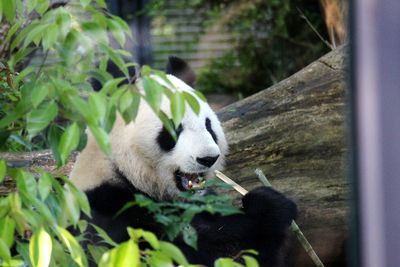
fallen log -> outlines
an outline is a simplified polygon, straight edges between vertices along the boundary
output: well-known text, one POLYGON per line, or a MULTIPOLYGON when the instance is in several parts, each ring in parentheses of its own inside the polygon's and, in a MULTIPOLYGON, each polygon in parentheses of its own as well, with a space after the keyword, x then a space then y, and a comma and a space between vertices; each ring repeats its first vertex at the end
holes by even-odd
MULTIPOLYGON (((348 166, 346 134, 345 126, 346 118, 345 100, 347 92, 346 47, 341 47, 314 62, 292 76, 269 88, 247 98, 229 105, 217 113, 222 122, 230 148, 225 173, 248 190, 261 185, 253 171, 257 168, 262 169, 275 188, 285 193, 296 201, 299 207, 299 225, 326 266, 341 264, 336 266, 345 266, 342 256, 347 227, 346 221, 349 205, 349 182, 344 175, 348 166)), ((314 266, 299 246, 293 242, 294 246, 292 255, 296 255, 295 266, 314 266)))

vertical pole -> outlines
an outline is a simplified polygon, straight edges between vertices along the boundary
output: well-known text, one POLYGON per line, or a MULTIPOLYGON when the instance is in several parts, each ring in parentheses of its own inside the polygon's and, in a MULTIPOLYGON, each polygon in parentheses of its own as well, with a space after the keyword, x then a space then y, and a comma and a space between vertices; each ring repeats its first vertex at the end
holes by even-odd
POLYGON ((400 0, 356 0, 353 10, 354 19, 353 30, 354 82, 355 86, 354 99, 354 107, 356 127, 356 165, 358 176, 358 188, 360 220, 361 267, 390 266, 399 266, 400 260, 400 15, 400 0))

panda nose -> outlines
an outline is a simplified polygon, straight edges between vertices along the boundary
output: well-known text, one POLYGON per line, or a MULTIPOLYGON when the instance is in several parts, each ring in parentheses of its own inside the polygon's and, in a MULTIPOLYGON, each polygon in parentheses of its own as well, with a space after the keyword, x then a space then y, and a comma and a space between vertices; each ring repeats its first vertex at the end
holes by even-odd
POLYGON ((219 157, 219 155, 212 157, 204 157, 200 158, 198 157, 197 156, 196 161, 202 165, 207 166, 205 167, 210 167, 216 162, 219 157))

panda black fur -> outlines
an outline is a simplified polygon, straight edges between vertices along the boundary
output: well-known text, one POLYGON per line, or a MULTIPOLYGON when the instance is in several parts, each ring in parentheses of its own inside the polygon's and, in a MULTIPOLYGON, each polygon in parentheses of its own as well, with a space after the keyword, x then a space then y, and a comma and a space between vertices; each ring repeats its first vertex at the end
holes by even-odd
MULTIPOLYGON (((113 216, 128 202, 132 200, 133 194, 140 193, 148 196, 158 201, 169 200, 187 187, 187 181, 183 178, 184 174, 203 173, 209 177, 213 176, 214 170, 222 169, 227 151, 227 143, 219 121, 215 114, 206 103, 199 100, 202 108, 198 117, 189 107, 178 129, 179 139, 175 142, 146 103, 141 102, 138 115, 135 121, 126 125, 119 116, 109 136, 112 147, 112 156, 108 159, 101 151, 93 138, 89 133, 87 146, 79 155, 70 176, 72 181, 87 194, 92 210, 92 222, 101 227, 117 242, 121 242, 129 238, 126 231, 126 227, 142 228, 156 233, 159 237, 163 236, 162 227, 141 207, 132 207, 117 217, 113 216)), ((227 257, 237 255, 239 251, 246 249, 255 249, 259 252, 258 259, 261 266, 280 266, 282 262, 281 252, 287 229, 297 213, 296 205, 282 194, 270 188, 260 187, 249 192, 243 199, 243 213, 224 217, 219 215, 203 214, 197 215, 192 222, 198 233, 198 250, 191 249, 179 237, 174 243, 180 247, 191 263, 212 266, 217 257, 227 257)), ((178 90, 192 92, 192 88, 183 81, 193 84, 193 73, 183 60, 176 58, 170 58, 167 69, 169 79, 178 90)), ((160 107, 169 114, 169 102, 164 98, 160 107)))

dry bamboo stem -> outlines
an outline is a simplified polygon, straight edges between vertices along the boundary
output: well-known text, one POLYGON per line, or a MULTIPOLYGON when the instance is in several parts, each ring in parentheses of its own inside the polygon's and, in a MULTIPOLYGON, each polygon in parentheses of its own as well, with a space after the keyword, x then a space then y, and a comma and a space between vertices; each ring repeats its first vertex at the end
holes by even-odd
MULTIPOLYGON (((290 227, 291 231, 295 234, 301 244, 314 263, 317 267, 324 267, 324 265, 321 261, 308 241, 300 229, 295 221, 293 220, 290 227)), ((249 192, 231 179, 219 171, 215 171, 217 177, 226 183, 230 185, 237 191, 241 194, 244 195, 248 193, 249 192)), ((271 184, 260 169, 256 169, 255 173, 256 173, 259 179, 265 186, 270 187, 271 187, 271 184)))

